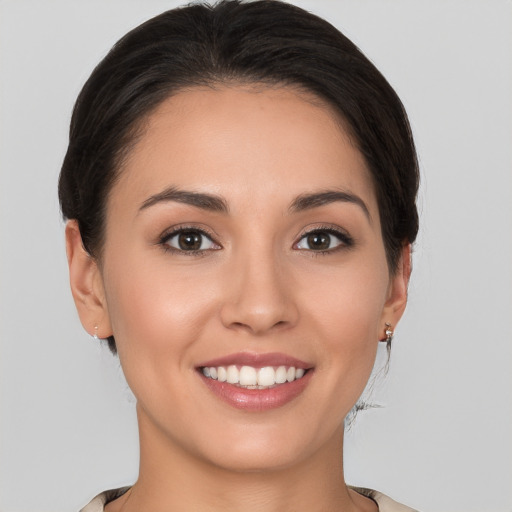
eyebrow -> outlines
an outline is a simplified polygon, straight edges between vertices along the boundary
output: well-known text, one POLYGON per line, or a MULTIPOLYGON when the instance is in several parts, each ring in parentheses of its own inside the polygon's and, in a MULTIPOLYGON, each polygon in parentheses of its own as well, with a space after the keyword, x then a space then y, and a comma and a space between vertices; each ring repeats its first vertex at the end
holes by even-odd
POLYGON ((372 219, 368 208, 365 202, 358 196, 350 192, 334 190, 328 190, 315 193, 305 194, 300 195, 290 204, 289 211, 293 213, 311 209, 337 202, 342 202, 354 204, 361 208, 370 222, 372 219))
POLYGON ((228 213, 229 209, 226 200, 219 196, 191 191, 181 190, 173 186, 153 195, 144 201, 138 211, 140 211, 155 205, 159 203, 172 201, 190 205, 206 210, 223 213, 228 213))
MULTIPOLYGON (((173 201, 197 207, 208 211, 212 211, 222 213, 228 213, 229 209, 227 201, 220 196, 210 194, 191 191, 181 190, 174 186, 171 186, 160 192, 151 196, 143 202, 139 210, 140 211, 160 203, 173 201)), ((328 190, 319 192, 300 195, 294 199, 288 209, 290 213, 295 213, 315 208, 337 202, 351 203, 360 207, 371 223, 371 216, 368 208, 364 201, 358 196, 350 192, 334 190, 328 190)))

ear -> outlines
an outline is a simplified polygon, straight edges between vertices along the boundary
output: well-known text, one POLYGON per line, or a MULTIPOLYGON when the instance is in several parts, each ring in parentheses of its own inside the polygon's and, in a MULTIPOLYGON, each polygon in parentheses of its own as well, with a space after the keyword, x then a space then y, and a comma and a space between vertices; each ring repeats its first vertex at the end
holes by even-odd
POLYGON ((76 220, 71 220, 67 222, 65 231, 67 255, 71 290, 82 325, 89 334, 93 335, 97 332, 98 338, 106 338, 112 334, 102 277, 96 261, 83 247, 80 231, 76 220))
POLYGON ((390 323, 392 330, 396 327, 406 308, 408 295, 408 286, 412 268, 411 265, 411 245, 408 244, 403 246, 400 260, 395 273, 391 276, 388 288, 388 292, 382 315, 382 324, 380 327, 380 337, 382 340, 382 335, 386 329, 385 324, 390 323))

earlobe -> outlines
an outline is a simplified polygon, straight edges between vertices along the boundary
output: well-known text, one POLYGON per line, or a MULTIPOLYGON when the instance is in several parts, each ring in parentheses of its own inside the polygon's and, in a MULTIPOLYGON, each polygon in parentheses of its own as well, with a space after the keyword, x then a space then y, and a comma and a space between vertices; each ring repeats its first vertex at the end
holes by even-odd
POLYGON ((80 231, 76 220, 69 220, 66 225, 65 235, 66 239, 66 248, 69 271, 71 292, 83 327, 91 335, 97 333, 98 337, 105 338, 112 334, 104 290, 102 277, 96 261, 83 247, 80 231))

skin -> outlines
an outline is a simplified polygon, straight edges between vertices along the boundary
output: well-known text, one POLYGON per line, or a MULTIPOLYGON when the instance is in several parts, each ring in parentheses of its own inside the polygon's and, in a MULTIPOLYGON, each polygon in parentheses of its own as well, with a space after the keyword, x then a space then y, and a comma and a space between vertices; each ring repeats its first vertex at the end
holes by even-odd
POLYGON ((101 337, 115 336, 122 368, 136 397, 141 446, 140 475, 131 492, 106 506, 108 511, 164 510, 227 511, 378 510, 374 502, 348 489, 344 483, 342 461, 344 419, 364 389, 374 363, 379 338, 383 340, 386 321, 396 327, 406 305, 410 249, 406 245, 397 273, 389 275, 375 194, 366 163, 333 112, 314 97, 287 88, 225 87, 186 90, 166 100, 149 118, 144 133, 131 152, 108 198, 105 241, 100 262, 83 251, 76 222, 71 220, 65 229, 72 290, 84 329, 101 337), (305 390, 287 405, 268 411, 248 412, 229 406, 208 390, 197 371, 198 363, 241 351, 256 353, 281 352, 308 362, 315 370, 305 390), (161 201, 142 209, 141 204, 170 187, 221 196, 230 210, 226 214, 175 201, 161 201), (203 238, 205 250, 194 254, 168 248, 177 238, 161 242, 162 233, 183 225, 210 232, 213 243, 203 238), (360 198, 367 210, 355 202, 337 201, 300 211, 290 211, 290 204, 301 195, 327 190, 345 191, 360 198), (332 237, 330 250, 319 252, 306 243, 305 232, 328 226, 349 234, 354 244, 332 237))

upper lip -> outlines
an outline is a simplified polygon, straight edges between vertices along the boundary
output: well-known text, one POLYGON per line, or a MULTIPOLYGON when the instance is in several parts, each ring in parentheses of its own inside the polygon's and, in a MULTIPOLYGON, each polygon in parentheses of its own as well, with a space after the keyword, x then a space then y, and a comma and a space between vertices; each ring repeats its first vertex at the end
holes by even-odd
POLYGON ((309 369, 313 366, 306 362, 286 354, 274 352, 270 353, 239 352, 206 361, 198 365, 199 368, 206 367, 214 367, 235 365, 240 366, 249 366, 257 368, 272 366, 285 366, 305 369, 309 369))

